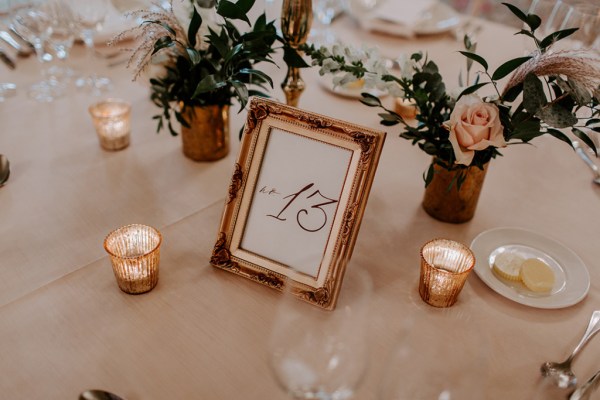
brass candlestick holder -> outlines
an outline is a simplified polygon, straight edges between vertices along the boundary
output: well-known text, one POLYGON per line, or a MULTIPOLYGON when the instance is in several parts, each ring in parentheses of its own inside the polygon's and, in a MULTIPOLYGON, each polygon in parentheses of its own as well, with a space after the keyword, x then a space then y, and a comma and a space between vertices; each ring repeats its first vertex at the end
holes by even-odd
MULTIPOLYGON (((311 28, 313 18, 312 5, 312 0, 283 0, 281 19, 281 28, 283 36, 292 48, 297 50, 299 46, 305 43, 311 28)), ((305 88, 305 84, 300 75, 300 69, 295 67, 289 67, 286 77, 281 86, 285 94, 287 104, 296 107, 298 104, 300 96, 305 88)))

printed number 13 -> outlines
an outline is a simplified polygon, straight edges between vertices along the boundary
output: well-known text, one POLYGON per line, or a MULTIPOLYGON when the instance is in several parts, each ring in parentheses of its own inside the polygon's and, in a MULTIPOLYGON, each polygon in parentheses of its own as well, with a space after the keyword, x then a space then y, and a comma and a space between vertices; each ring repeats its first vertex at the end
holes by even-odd
MULTIPOLYGON (((308 195, 306 199, 314 198, 317 194, 328 201, 312 205, 310 209, 318 209, 323 215, 323 222, 318 228, 314 229, 307 228, 301 221, 301 216, 310 214, 307 209, 300 209, 296 215, 296 220, 299 226, 304 230, 310 232, 316 232, 322 229, 327 223, 328 217, 323 207, 330 204, 336 203, 339 201, 328 198, 322 195, 319 190, 315 190, 312 194, 308 195)), ((284 199, 291 198, 291 199, 281 210, 277 215, 266 215, 272 217, 280 221, 286 221, 287 219, 282 217, 282 215, 291 204, 303 193, 307 191, 314 186, 314 183, 310 183, 297 192, 284 197, 284 199)))

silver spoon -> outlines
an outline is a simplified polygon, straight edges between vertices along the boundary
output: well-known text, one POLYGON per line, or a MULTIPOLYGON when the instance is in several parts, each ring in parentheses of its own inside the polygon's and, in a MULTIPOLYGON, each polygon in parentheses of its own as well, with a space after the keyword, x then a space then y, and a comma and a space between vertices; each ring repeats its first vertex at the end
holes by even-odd
POLYGON ((585 383, 571 394, 568 400, 589 400, 591 395, 593 391, 597 389, 600 382, 600 371, 598 371, 585 383))
POLYGON ((0 187, 4 185, 8 179, 10 174, 10 167, 8 159, 2 154, 0 154, 0 187))
POLYGON ((594 175, 593 182, 600 185, 600 170, 596 164, 592 161, 585 150, 581 146, 578 141, 573 141, 572 144, 576 152, 579 156, 590 168, 593 172, 594 175))
POLYGON ((112 393, 102 390, 88 390, 81 393, 78 400, 124 400, 124 399, 112 393))
POLYGON ((541 367, 541 372, 543 376, 548 378, 557 386, 561 388, 570 388, 575 386, 577 382, 577 379, 571 369, 571 364, 573 360, 591 337, 600 330, 600 311, 594 311, 591 318, 586 331, 580 341, 574 349, 570 356, 564 362, 546 362, 541 367))

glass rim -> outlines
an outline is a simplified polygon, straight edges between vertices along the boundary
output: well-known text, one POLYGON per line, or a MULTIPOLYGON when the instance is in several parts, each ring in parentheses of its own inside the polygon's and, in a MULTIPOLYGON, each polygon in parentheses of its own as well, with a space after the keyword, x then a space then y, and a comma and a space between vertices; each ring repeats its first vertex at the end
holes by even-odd
POLYGON ((121 117, 131 112, 132 107, 130 102, 119 98, 108 98, 91 104, 88 108, 89 113, 95 118, 101 118, 99 119, 121 117), (118 112, 113 115, 108 116, 104 115, 99 115, 95 112, 99 107, 110 104, 113 104, 121 107, 118 112))
POLYGON ((420 250, 420 259, 426 263, 430 267, 434 269, 438 272, 443 274, 456 276, 457 275, 461 275, 470 272, 474 267, 476 263, 476 258, 472 250, 468 246, 463 243, 450 239, 439 237, 430 240, 423 244, 420 250), (466 251, 470 256, 472 258, 472 262, 468 268, 462 271, 458 271, 454 272, 439 268, 432 264, 424 257, 423 251, 429 244, 430 246, 433 242, 444 241, 459 245, 457 246, 466 251))
POLYGON ((162 235, 159 230, 149 225, 133 223, 134 224, 128 224, 115 229, 108 233, 104 240, 103 245, 104 249, 110 256, 115 257, 122 259, 132 260, 142 258, 147 256, 157 250, 160 246, 162 242, 162 235), (155 232, 158 237, 158 243, 149 250, 139 255, 133 256, 123 256, 116 254, 108 248, 108 244, 109 239, 131 227, 141 227, 148 228, 155 232))

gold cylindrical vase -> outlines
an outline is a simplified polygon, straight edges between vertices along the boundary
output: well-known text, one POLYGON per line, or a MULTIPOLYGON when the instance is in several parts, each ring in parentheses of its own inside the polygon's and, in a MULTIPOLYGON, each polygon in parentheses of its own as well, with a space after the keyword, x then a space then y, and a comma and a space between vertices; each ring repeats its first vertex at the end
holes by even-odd
POLYGON ((185 156, 195 161, 216 161, 228 155, 230 146, 229 129, 229 105, 192 106, 180 104, 180 108, 183 116, 190 127, 181 126, 181 131, 183 147, 183 152, 185 156))
POLYGON ((462 171, 465 175, 459 189, 458 186, 458 178, 459 170, 449 170, 434 163, 433 162, 434 172, 433 179, 426 188, 422 204, 426 212, 434 218, 444 222, 457 223, 461 223, 466 222, 472 219, 474 215, 489 163, 485 164, 483 169, 473 166, 469 167, 462 171))

